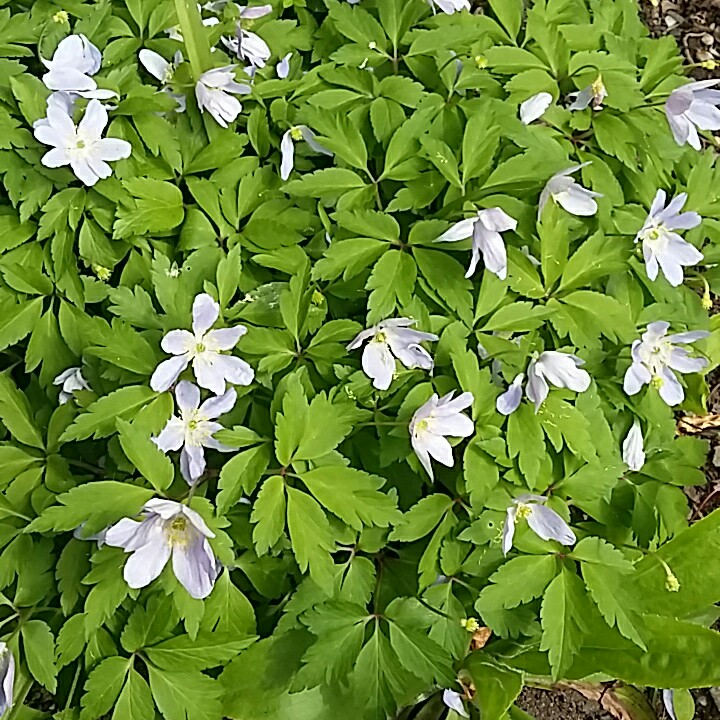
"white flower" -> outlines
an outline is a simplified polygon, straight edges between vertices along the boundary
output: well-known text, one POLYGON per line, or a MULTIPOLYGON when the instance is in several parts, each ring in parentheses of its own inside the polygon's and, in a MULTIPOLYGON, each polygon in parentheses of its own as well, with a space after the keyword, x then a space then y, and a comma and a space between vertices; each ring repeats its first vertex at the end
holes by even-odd
POLYGON ((228 127, 228 123, 234 121, 242 110, 242 106, 238 99, 228 93, 239 94, 248 94, 252 91, 248 85, 235 82, 234 66, 230 65, 207 71, 201 75, 195 86, 195 91, 198 104, 201 111, 207 110, 222 127, 228 127))
POLYGON ((15 671, 15 659, 10 649, 5 642, 0 641, 0 717, 3 717, 7 711, 11 709, 13 705, 13 698, 15 671))
POLYGON ((553 98, 551 94, 547 92, 541 92, 526 100, 521 104, 519 112, 521 121, 525 126, 542 117, 542 116, 553 102, 553 98))
POLYGON ((668 714, 672 720, 677 720, 677 719, 674 707, 674 690, 670 689, 662 689, 662 698, 664 706, 668 714))
POLYGON ((427 370, 433 369, 433 358, 419 343, 425 341, 437 341, 439 336, 410 329, 416 320, 405 318, 384 320, 373 327, 360 332, 352 342, 347 346, 347 350, 353 350, 361 346, 365 341, 369 340, 363 352, 362 361, 363 372, 373 380, 373 387, 382 390, 387 390, 391 384, 395 370, 395 357, 407 368, 418 367, 427 370))
POLYGON ((635 420, 631 428, 628 432, 623 442, 622 449, 622 457, 624 462, 628 465, 629 469, 636 472, 642 469, 646 458, 644 450, 643 436, 639 422, 635 420))
POLYGON ((180 381, 175 390, 175 394, 181 417, 173 416, 157 438, 152 438, 154 443, 165 453, 182 448, 180 459, 181 474, 190 485, 201 477, 205 470, 206 465, 203 447, 227 452, 233 449, 223 445, 212 437, 214 433, 224 428, 221 424, 212 420, 232 410, 237 398, 236 389, 230 388, 222 395, 210 398, 200 405, 200 389, 189 381, 180 381))
POLYGON ((572 111, 583 110, 591 105, 593 110, 598 110, 602 109, 602 104, 608 93, 607 92, 602 79, 602 75, 598 75, 595 81, 581 91, 570 93, 567 98, 573 100, 568 109, 572 111))
POLYGON ((673 371, 684 373, 692 373, 701 371, 708 362, 706 358, 692 357, 687 349, 677 346, 691 343, 710 335, 705 331, 694 331, 668 335, 669 323, 662 321, 649 323, 641 340, 634 340, 631 351, 632 363, 626 372, 624 379, 624 390, 629 395, 636 395, 645 384, 651 383, 658 388, 660 396, 666 404, 672 407, 682 402, 684 398, 684 390, 673 371))
POLYGON ((285 55, 276 65, 276 73, 279 79, 285 79, 288 77, 290 70, 290 61, 292 57, 292 52, 285 55))
POLYGON ((173 330, 166 334, 161 343, 162 350, 176 356, 160 363, 151 377, 150 384, 153 390, 160 392, 167 391, 191 362, 198 385, 220 395, 225 392, 226 384, 248 385, 253 381, 254 371, 246 362, 235 356, 221 354, 221 351, 231 350, 248 330, 243 326, 209 330, 219 317, 220 307, 209 295, 204 293, 196 296, 192 311, 193 319, 192 323, 193 333, 181 329, 173 330))
POLYGON ((676 142, 679 146, 687 143, 697 150, 701 150, 701 145, 697 130, 720 130, 720 91, 711 89, 720 82, 720 78, 701 81, 691 82, 673 91, 669 96, 665 106, 666 116, 676 142))
POLYGON ((412 446, 418 458, 430 477, 434 479, 430 457, 432 457, 447 467, 452 467, 454 463, 451 446, 446 437, 468 437, 474 432, 474 422, 461 412, 473 404, 473 393, 465 392, 453 400, 453 391, 441 398, 436 393, 415 412, 409 426, 412 446))
POLYGON ((593 216, 597 211, 598 207, 594 198, 602 197, 602 194, 588 190, 574 180, 571 175, 591 163, 587 162, 567 169, 552 176, 541 193, 539 202, 538 221, 547 203, 551 198, 568 212, 577 216, 593 216))
POLYGON ((176 109, 179 112, 184 112, 186 108, 186 97, 181 93, 176 93, 172 92, 169 86, 178 67, 183 61, 182 53, 178 51, 174 54, 173 61, 169 62, 156 52, 146 49, 141 49, 139 53, 139 60, 146 70, 161 83, 161 90, 168 93, 176 101, 178 106, 176 109))
POLYGON ((453 242, 465 239, 472 236, 472 252, 470 264, 466 273, 466 278, 474 275, 481 253, 487 269, 501 279, 505 279, 507 275, 507 255, 501 232, 515 230, 518 222, 499 208, 496 207, 479 211, 476 216, 458 222, 436 239, 436 242, 453 242))
POLYGON ((554 540, 568 546, 576 543, 576 537, 573 531, 559 514, 550 508, 545 506, 546 496, 530 494, 522 494, 512 501, 512 505, 507 508, 505 521, 502 533, 502 549, 505 556, 512 547, 517 518, 526 518, 530 527, 542 540, 554 540))
POLYGON ((100 179, 109 177, 113 172, 107 162, 130 157, 132 147, 127 141, 115 138, 103 138, 102 134, 108 122, 107 112, 98 100, 94 99, 89 102, 85 114, 76 128, 71 116, 60 107, 48 106, 47 122, 34 127, 34 136, 43 143, 54 147, 42 157, 41 164, 52 168, 69 165, 74 173, 85 185, 92 186, 100 179))
POLYGON ((106 543, 111 546, 121 547, 128 553, 132 553, 124 568, 124 577, 129 586, 134 589, 145 587, 159 576, 171 556, 173 571, 178 580, 193 598, 200 599, 207 597, 211 592, 218 573, 218 566, 207 538, 215 536, 198 513, 186 506, 170 500, 152 499, 145 504, 140 522, 125 517, 106 531, 106 543))
POLYGON ((243 20, 250 21, 260 18, 272 12, 272 6, 268 4, 263 6, 245 7, 238 6, 240 11, 240 19, 236 26, 236 36, 231 38, 223 37, 222 42, 240 59, 246 60, 254 67, 263 68, 272 53, 266 42, 258 35, 244 28, 242 24, 243 20))
POLYGON ((447 14, 454 14, 455 12, 459 12, 464 9, 470 10, 470 4, 469 0, 427 0, 430 4, 435 6, 443 12, 447 14))
POLYGON ((642 241, 643 253, 648 277, 652 280, 656 279, 659 266, 671 286, 679 286, 683 281, 683 266, 691 266, 703 260, 703 254, 674 231, 695 228, 703 221, 696 212, 680 212, 687 199, 687 193, 678 194, 666 207, 666 194, 664 190, 658 190, 651 206, 648 217, 635 239, 636 243, 642 241))
POLYGON ((445 705, 459 715, 465 718, 469 718, 470 717, 464 706, 463 696, 457 692, 446 688, 443 692, 442 700, 445 705))
POLYGON ((311 129, 304 125, 298 126, 294 126, 284 133, 281 142, 281 178, 283 181, 287 180, 294 166, 294 142, 304 140, 316 152, 331 156, 334 154, 315 140, 315 134, 311 129))
POLYGON ((74 110, 76 96, 70 93, 58 91, 50 94, 46 100, 46 117, 38 119, 33 122, 33 129, 44 126, 49 127, 50 124, 47 116, 50 109, 61 112, 72 117, 74 110))
POLYGON ((87 541, 92 541, 97 543, 98 548, 100 548, 105 544, 105 540, 107 529, 104 529, 94 534, 85 536, 83 533, 84 523, 73 530, 73 537, 78 540, 87 541))
POLYGON ((567 388, 575 392, 583 392, 587 390, 591 381, 590 375, 584 370, 579 367, 585 362, 574 355, 556 351, 545 351, 530 363, 527 371, 528 377, 526 389, 526 395, 535 405, 536 413, 549 394, 549 383, 560 388, 567 388))
POLYGON ((53 384, 62 386, 59 395, 59 400, 60 404, 64 404, 73 398, 73 393, 77 390, 89 390, 91 389, 83 377, 81 371, 81 367, 71 367, 62 372, 53 380, 53 384))
POLYGON ((507 391, 499 396, 496 401, 496 408, 498 412, 504 415, 510 415, 519 407, 522 397, 522 384, 524 380, 524 373, 519 373, 514 379, 507 391))
POLYGON ((106 99, 117 96, 112 90, 98 89, 97 84, 91 77, 100 69, 102 57, 100 52, 83 34, 67 36, 59 43, 51 60, 40 59, 49 71, 41 78, 49 90, 69 92, 87 98, 106 99))

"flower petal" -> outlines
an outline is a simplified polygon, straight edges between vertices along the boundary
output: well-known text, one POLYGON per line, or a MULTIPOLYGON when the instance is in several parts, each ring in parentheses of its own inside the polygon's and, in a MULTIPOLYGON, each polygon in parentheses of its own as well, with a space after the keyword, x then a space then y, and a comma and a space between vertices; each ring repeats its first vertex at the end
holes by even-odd
POLYGON ((645 456, 642 431, 639 423, 636 419, 623 441, 622 450, 622 454, 623 460, 628 466, 630 470, 637 472, 642 468, 645 462, 645 456))
POLYGON ((205 338, 206 342, 211 348, 219 350, 230 350, 235 347, 240 338, 247 332, 247 328, 241 325, 231 328, 224 328, 211 330, 205 334, 205 338))
POLYGON ((219 396, 208 398, 200 407, 200 412, 205 418, 214 419, 232 410, 237 400, 237 394, 234 388, 229 388, 225 393, 219 396))
POLYGON ((193 320, 192 324, 193 330, 196 336, 202 336, 208 331, 219 317, 220 306, 209 294, 203 293, 196 296, 194 301, 192 310, 193 320))
POLYGON ((165 427, 156 438, 152 438, 157 447, 164 453, 180 449, 184 443, 185 431, 185 424, 178 418, 173 417, 168 422, 165 427))
POLYGON ((362 367, 364 372, 373 382, 373 386, 380 390, 386 390, 390 387, 395 369, 395 360, 386 343, 373 341, 366 345, 362 356, 362 367))
POLYGON ((522 103, 519 110, 520 119, 523 124, 527 125, 540 118, 546 111, 553 102, 553 98, 551 94, 547 92, 540 92, 522 103))
POLYGON ((202 599, 206 597, 211 593, 217 573, 215 564, 208 542, 203 537, 185 547, 178 546, 173 549, 172 558, 173 573, 181 584, 193 598, 202 599))
POLYGON ((175 390, 175 394, 178 406, 183 412, 187 412, 198 409, 200 402, 200 391, 198 387, 189 381, 180 381, 175 390))
POLYGON ((538 536, 544 540, 554 540, 568 546, 576 543, 576 537, 573 531, 561 516, 556 512, 547 506, 540 504, 533 504, 528 518, 528 523, 530 527, 538 536))
POLYGON ((159 576, 170 557, 171 549, 159 533, 153 540, 137 550, 127 559, 123 574, 124 578, 130 588, 136 589, 145 587, 159 576))
POLYGON ((150 385, 153 390, 157 392, 163 392, 169 389, 189 364, 189 355, 180 355, 161 362, 155 370, 150 380, 150 385))

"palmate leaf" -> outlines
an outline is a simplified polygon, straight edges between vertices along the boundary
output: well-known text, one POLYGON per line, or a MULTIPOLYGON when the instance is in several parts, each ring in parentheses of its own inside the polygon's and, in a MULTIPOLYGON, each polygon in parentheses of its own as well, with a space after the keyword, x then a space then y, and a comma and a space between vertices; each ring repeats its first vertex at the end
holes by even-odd
POLYGON ((131 718, 152 718, 155 710, 151 692, 147 682, 136 670, 131 668, 112 715, 112 720, 125 720, 131 718))
POLYGON ((148 667, 150 686, 154 700, 165 720, 219 720, 222 716, 222 708, 219 689, 217 681, 199 672, 171 671, 160 670, 151 664, 148 667))
POLYGON ((106 713, 113 707, 120 693, 131 665, 130 659, 123 657, 108 657, 96 666, 89 676, 84 687, 85 691, 81 699, 82 709, 80 716, 80 720, 94 720, 106 713))

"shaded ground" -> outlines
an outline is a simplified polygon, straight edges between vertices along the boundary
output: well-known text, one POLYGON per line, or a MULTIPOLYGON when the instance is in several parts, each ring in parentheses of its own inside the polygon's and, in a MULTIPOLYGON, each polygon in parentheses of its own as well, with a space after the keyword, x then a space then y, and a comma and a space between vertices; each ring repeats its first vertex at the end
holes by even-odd
MULTIPOLYGON (((643 15, 653 35, 657 36, 670 34, 675 37, 687 64, 693 64, 712 60, 720 63, 720 0, 657 0, 657 6, 650 0, 640 0, 643 15)), ((717 70, 711 71, 696 67, 691 74, 701 79, 717 76, 717 70)))

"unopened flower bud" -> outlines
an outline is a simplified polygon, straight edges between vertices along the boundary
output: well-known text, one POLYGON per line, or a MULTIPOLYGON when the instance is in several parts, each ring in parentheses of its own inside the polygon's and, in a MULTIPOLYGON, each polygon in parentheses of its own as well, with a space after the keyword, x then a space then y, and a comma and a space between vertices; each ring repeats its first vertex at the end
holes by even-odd
POLYGON ((480 627, 480 625, 477 619, 473 617, 468 618, 464 618, 460 620, 460 625, 470 633, 476 632, 480 627))
POLYGON ((487 58, 483 55, 477 55, 473 58, 478 69, 483 69, 487 68, 488 63, 487 58))
POLYGON ((69 14, 65 10, 60 10, 53 15, 52 18, 55 23, 62 24, 69 24, 69 14))
POLYGON ((105 282, 109 280, 111 276, 111 270, 101 265, 97 264, 92 264, 92 270, 101 281, 105 282))

